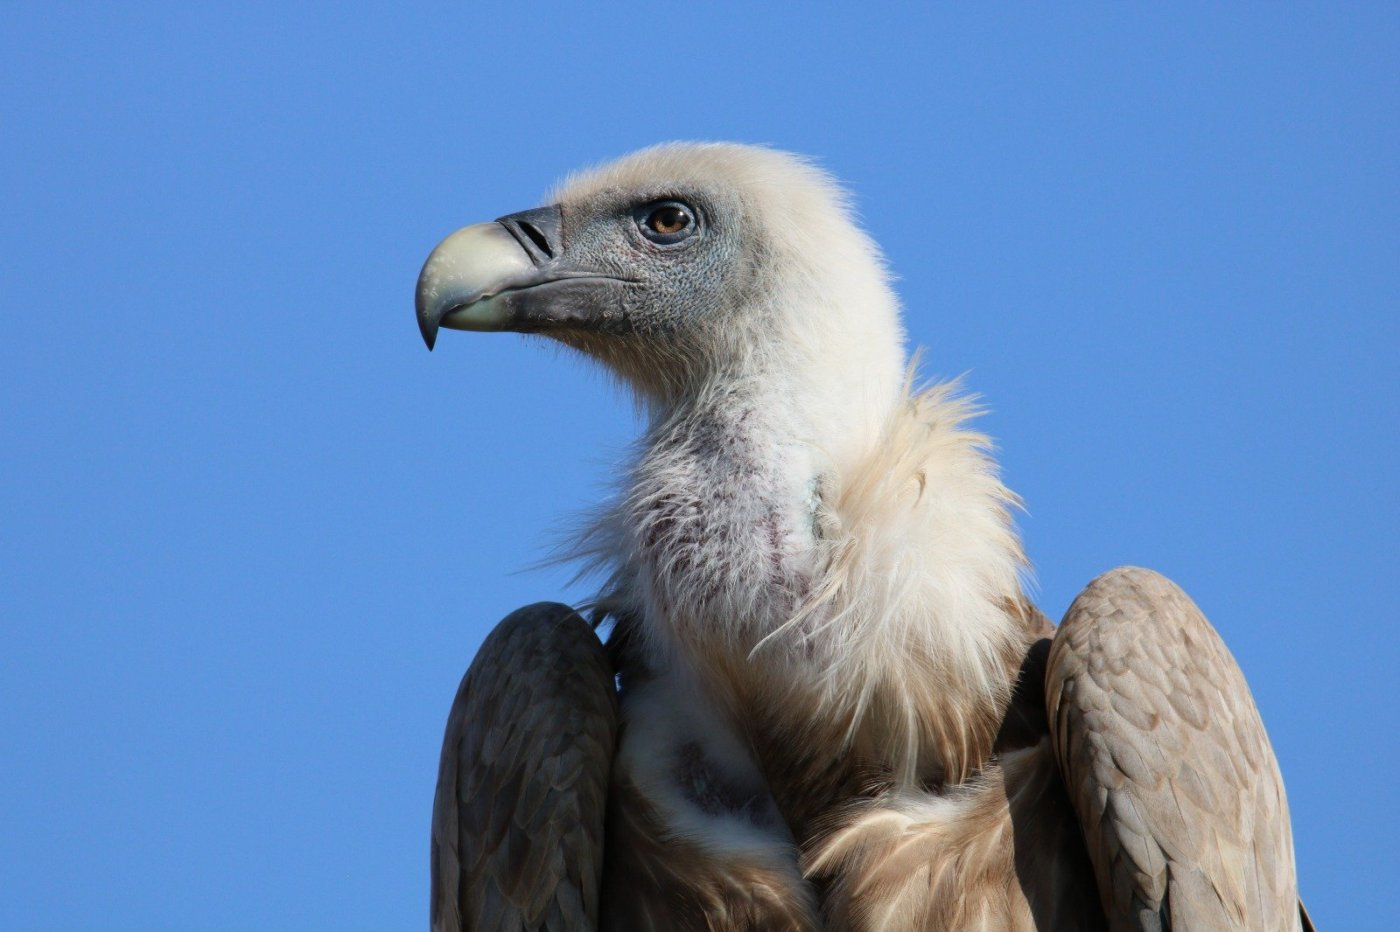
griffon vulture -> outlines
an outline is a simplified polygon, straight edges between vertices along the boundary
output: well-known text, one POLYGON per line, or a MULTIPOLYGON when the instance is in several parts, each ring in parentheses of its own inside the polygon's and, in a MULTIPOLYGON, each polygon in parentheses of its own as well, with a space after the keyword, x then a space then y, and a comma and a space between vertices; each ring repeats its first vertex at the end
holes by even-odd
POLYGON ((1310 929, 1298 900, 1289 816, 1278 765, 1242 674, 1214 629, 1179 587, 1148 569, 1118 568, 1092 581, 1056 630, 1022 593, 1023 555, 987 439, 967 427, 974 408, 950 386, 912 390, 898 309, 878 247, 853 222, 842 190, 810 162, 772 150, 729 144, 672 144, 649 149, 566 181, 543 206, 454 232, 430 254, 417 285, 417 322, 430 349, 441 328, 543 334, 594 358, 634 390, 650 421, 618 495, 582 538, 578 553, 607 573, 592 619, 612 623, 606 646, 569 607, 542 602, 511 614, 492 632, 463 680, 448 722, 431 828, 433 929, 808 930, 1310 929))

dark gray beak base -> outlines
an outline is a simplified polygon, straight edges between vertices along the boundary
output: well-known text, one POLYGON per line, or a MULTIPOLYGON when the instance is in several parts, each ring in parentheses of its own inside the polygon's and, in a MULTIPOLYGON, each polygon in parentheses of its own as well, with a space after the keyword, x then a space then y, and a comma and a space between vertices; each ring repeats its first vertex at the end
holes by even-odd
POLYGON ((538 265, 552 261, 562 254, 562 211, 556 205, 524 211, 499 218, 495 221, 505 227, 538 265))
POLYGON ((415 304, 419 330, 429 350, 433 349, 439 328, 480 331, 538 332, 563 328, 595 328, 620 319, 622 303, 618 292, 623 282, 617 276, 582 266, 565 255, 562 238, 563 221, 561 209, 555 205, 508 215, 493 222, 466 227, 448 236, 430 254, 419 275, 415 304))

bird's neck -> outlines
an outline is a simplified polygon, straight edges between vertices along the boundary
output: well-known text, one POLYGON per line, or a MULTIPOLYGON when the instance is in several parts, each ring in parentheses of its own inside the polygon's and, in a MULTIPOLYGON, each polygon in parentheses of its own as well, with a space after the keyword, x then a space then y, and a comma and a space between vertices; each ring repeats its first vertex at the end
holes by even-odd
MULTIPOLYGON (((611 518, 622 585, 655 672, 695 678, 768 747, 847 746, 895 780, 959 779, 985 762, 1028 637, 1018 612, 1020 549, 1006 513, 1012 497, 1000 484, 981 437, 962 428, 970 409, 946 388, 916 396, 864 388, 854 376, 837 391, 796 380, 801 371, 788 366, 784 373, 733 372, 655 417, 622 505, 611 518)), ((781 761, 773 766, 812 780, 813 762, 781 761)))
POLYGON ((863 459, 878 442, 880 430, 899 401, 903 371, 897 364, 866 367, 826 368, 814 360, 781 357, 752 359, 711 373, 698 387, 684 397, 653 408, 646 441, 648 447, 673 443, 679 438, 689 438, 697 425, 713 425, 727 434, 706 445, 686 447, 700 460, 712 454, 719 460, 740 451, 757 469, 793 475, 792 450, 802 449, 815 464, 808 470, 824 471, 844 467, 863 459))
POLYGON ((622 520, 629 537, 628 552, 650 601, 650 613, 664 620, 657 632, 687 654, 704 642, 724 641, 726 652, 746 650, 789 617, 809 591, 818 572, 815 525, 824 477, 840 464, 857 459, 875 438, 869 422, 894 400, 861 397, 853 391, 838 404, 814 405, 814 393, 793 383, 792 373, 737 371, 718 375, 682 402, 657 411, 647 433, 622 520))

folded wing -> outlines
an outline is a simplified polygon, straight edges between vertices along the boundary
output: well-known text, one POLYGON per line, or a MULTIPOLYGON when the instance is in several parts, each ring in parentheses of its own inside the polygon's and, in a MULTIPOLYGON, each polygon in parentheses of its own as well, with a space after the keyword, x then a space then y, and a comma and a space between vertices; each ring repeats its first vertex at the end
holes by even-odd
POLYGON ((508 615, 486 640, 459 687, 446 728, 433 813, 431 923, 434 932, 465 930, 580 930, 597 928, 605 807, 617 727, 617 701, 611 664, 592 628, 566 605, 539 602, 508 615))
POLYGON ((1089 849, 1111 929, 1301 929, 1290 824, 1281 775, 1262 722, 1239 667, 1212 626, 1181 589, 1155 572, 1123 567, 1098 577, 1073 603, 1054 640, 1048 664, 1047 703, 1054 746, 1089 849))

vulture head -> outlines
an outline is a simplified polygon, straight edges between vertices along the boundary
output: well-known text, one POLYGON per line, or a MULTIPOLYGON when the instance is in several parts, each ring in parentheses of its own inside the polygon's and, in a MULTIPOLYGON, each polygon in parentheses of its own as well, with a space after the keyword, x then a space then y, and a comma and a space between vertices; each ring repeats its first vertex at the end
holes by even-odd
POLYGON ((903 374, 902 336, 897 307, 878 248, 852 221, 845 193, 824 173, 799 157, 766 149, 730 144, 668 144, 647 149, 599 169, 573 176, 555 190, 547 205, 458 230, 433 250, 420 275, 416 300, 419 329, 431 349, 440 329, 531 332, 552 338, 598 359, 652 405, 668 409, 710 385, 756 379, 783 386, 823 408, 822 421, 835 430, 871 422, 896 397, 903 374))

